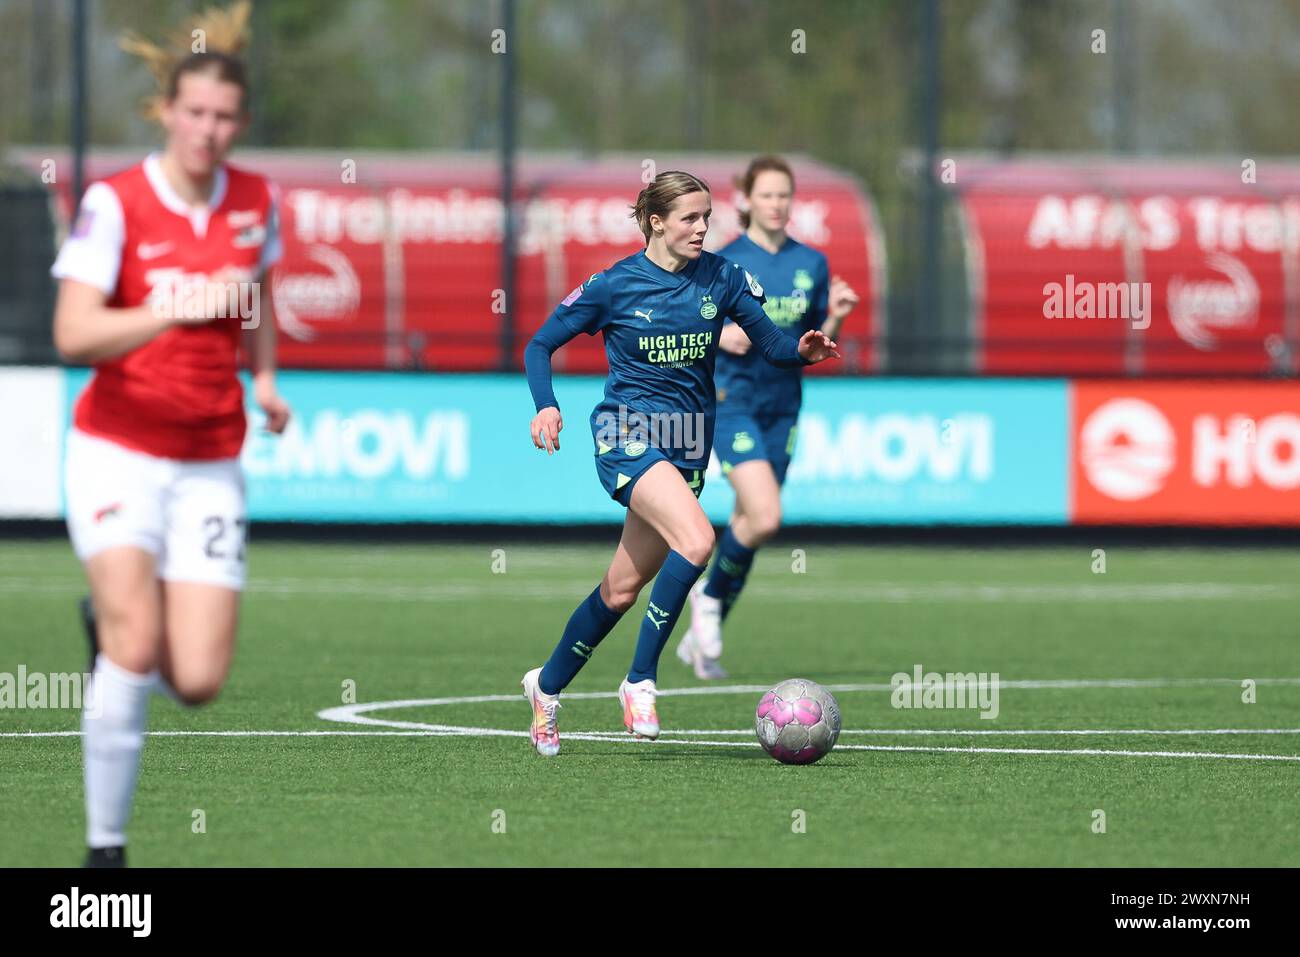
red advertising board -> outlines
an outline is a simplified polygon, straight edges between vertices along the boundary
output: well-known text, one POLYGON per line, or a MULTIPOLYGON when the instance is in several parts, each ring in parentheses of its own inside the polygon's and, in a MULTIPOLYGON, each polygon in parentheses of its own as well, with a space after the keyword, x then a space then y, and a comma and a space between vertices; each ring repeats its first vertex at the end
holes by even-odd
POLYGON ((1300 383, 1211 381, 1197 382, 1092 381, 1071 384, 1072 522, 1085 524, 1114 523, 1201 525, 1300 525, 1300 383))
MULTIPOLYGON (((504 226, 496 158, 491 155, 420 156, 239 151, 234 163, 269 176, 279 189, 284 258, 269 276, 281 332, 281 361, 285 366, 353 368, 414 367, 442 370, 495 369, 501 360, 503 316, 508 310, 514 321, 513 347, 517 364, 528 338, 570 290, 589 275, 644 247, 644 241, 629 213, 648 167, 640 157, 522 159, 517 172, 516 209, 518 248, 515 309, 504 300, 500 251, 504 226)), ((797 183, 790 233, 827 253, 832 269, 855 287, 862 301, 840 335, 847 361, 812 371, 874 372, 879 358, 873 345, 883 333, 884 268, 880 227, 868 197, 851 177, 802 157, 791 157, 797 183)), ((742 171, 749 157, 702 154, 659 159, 659 169, 686 168, 711 183, 714 215, 706 247, 714 251, 739 234, 733 178, 742 171)), ((581 337, 556 355, 557 370, 603 373, 605 362, 601 340, 581 337)), ((92 181, 140 160, 139 154, 95 153, 87 170, 92 181)), ((64 223, 70 214, 66 175, 58 182, 64 223)), ((47 154, 25 149, 18 155, 36 169, 47 154)), ((66 170, 67 157, 55 158, 57 167, 66 170)))
POLYGON ((956 165, 973 287, 972 331, 982 346, 976 369, 992 374, 1159 375, 1259 375, 1295 372, 1300 345, 1300 168, 1268 165, 1242 170, 1231 165, 1060 161, 989 162, 957 159, 956 165))

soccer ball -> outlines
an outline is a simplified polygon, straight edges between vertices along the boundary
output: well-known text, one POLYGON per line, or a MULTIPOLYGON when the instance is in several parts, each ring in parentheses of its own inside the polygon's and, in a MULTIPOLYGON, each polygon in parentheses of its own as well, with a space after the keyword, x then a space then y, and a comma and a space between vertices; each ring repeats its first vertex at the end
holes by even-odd
POLYGON ((765 751, 778 761, 788 764, 810 764, 820 759, 833 748, 841 729, 840 709, 833 696, 824 688, 811 680, 796 678, 785 680, 763 695, 756 710, 756 729, 758 740, 765 751))

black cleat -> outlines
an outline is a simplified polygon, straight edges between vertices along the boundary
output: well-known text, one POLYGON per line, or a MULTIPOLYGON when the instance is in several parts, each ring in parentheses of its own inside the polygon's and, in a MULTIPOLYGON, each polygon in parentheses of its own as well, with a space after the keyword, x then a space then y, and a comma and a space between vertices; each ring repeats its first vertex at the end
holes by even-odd
POLYGON ((87 868, 126 868, 125 848, 120 846, 100 848, 90 848, 83 866, 87 868))
POLYGON ((90 597, 85 597, 79 601, 79 608, 83 627, 88 641, 90 652, 89 665, 86 673, 94 673, 96 659, 99 653, 99 644, 93 604, 90 597))

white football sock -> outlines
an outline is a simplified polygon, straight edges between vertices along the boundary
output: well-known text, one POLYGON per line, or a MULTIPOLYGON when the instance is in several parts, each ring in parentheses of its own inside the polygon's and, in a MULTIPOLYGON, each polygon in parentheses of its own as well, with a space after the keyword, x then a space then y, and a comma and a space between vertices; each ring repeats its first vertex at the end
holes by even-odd
POLYGON ((92 848, 126 845, 125 833, 137 780, 150 694, 156 682, 156 673, 143 675, 132 673, 114 664, 101 654, 97 657, 90 696, 82 718, 84 771, 87 824, 87 845, 92 848))

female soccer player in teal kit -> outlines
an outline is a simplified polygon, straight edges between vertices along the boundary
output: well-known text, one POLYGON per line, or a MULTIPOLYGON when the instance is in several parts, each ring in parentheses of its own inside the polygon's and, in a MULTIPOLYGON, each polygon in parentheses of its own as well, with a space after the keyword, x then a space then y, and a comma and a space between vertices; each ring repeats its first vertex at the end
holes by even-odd
MULTIPOLYGON (((801 398, 802 368, 773 367, 750 352, 751 340, 743 326, 728 322, 721 329, 716 370, 717 414, 714 438, 722 470, 736 492, 733 515, 719 542, 717 558, 706 580, 702 579, 691 592, 692 620, 677 649, 678 658, 691 665, 700 679, 727 677, 718 660, 722 651, 721 625, 740 594, 756 550, 776 532, 781 522, 780 492, 793 453, 801 398)), ((825 255, 786 235, 794 189, 793 173, 784 161, 772 155, 753 159, 739 183, 750 207, 740 215, 745 232, 718 252, 757 278, 767 292, 763 311, 791 340, 798 340, 817 329, 834 340, 842 322, 859 300, 845 281, 830 277, 825 255)))
POLYGON ((628 732, 651 740, 660 734, 655 702, 658 660, 694 584, 703 572, 714 543, 713 529, 697 501, 711 449, 715 403, 713 374, 720 330, 725 319, 736 321, 768 361, 790 369, 838 356, 836 344, 821 331, 811 330, 797 340, 782 333, 763 313, 763 288, 739 266, 702 249, 712 209, 709 186, 687 172, 663 172, 640 192, 633 214, 648 242, 645 250, 620 261, 575 289, 556 309, 525 349, 525 369, 537 411, 530 428, 535 447, 558 452, 562 418, 551 385, 551 355, 577 334, 603 333, 609 369, 604 397, 591 416, 596 468, 605 492, 627 508, 621 539, 604 579, 572 615, 548 662, 527 672, 521 682, 533 712, 530 736, 537 753, 551 757, 560 751, 556 714, 561 693, 651 579, 655 579, 631 666, 618 691, 628 732))

